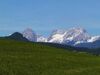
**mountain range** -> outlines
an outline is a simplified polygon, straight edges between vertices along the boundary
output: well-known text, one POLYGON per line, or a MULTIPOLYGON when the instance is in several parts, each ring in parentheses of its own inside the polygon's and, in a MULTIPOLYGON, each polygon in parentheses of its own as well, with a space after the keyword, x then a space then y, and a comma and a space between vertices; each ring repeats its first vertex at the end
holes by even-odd
POLYGON ((65 45, 67 45, 77 47, 92 48, 100 48, 100 36, 93 36, 89 35, 87 31, 84 29, 79 27, 77 28, 72 28, 65 30, 63 30, 59 29, 61 30, 58 29, 53 31, 49 37, 47 38, 43 37, 42 35, 38 35, 36 32, 29 28, 25 29, 24 31, 20 33, 21 32, 16 32, 9 36, 7 36, 13 39, 16 39, 14 38, 25 41, 38 42, 54 43, 65 45))

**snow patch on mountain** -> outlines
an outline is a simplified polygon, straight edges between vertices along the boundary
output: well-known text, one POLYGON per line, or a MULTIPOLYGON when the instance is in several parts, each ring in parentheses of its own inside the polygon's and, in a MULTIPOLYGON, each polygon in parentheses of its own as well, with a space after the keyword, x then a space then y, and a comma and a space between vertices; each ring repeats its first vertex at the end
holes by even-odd
POLYGON ((85 41, 78 41, 76 42, 75 42, 74 46, 75 46, 82 43, 88 43, 85 41))
POLYGON ((87 42, 93 42, 99 40, 100 40, 100 36, 94 36, 90 38, 87 42))
POLYGON ((62 43, 64 38, 62 37, 64 37, 66 33, 61 34, 61 32, 59 35, 58 31, 56 35, 56 32, 53 36, 52 34, 50 41, 49 39, 49 42, 62 43))

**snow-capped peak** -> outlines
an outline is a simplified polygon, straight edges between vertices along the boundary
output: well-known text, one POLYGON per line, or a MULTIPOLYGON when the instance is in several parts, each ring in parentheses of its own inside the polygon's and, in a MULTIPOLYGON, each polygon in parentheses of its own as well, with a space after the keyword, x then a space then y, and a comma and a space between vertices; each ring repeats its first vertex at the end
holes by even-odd
POLYGON ((86 31, 85 29, 81 28, 72 28, 68 30, 65 36, 65 40, 69 38, 71 38, 71 40, 78 41, 85 41, 90 38, 90 37, 86 31))
POLYGON ((23 37, 27 38, 29 41, 34 41, 34 43, 37 39, 36 33, 32 30, 32 29, 29 28, 25 29, 22 33, 23 37))
POLYGON ((91 38, 91 36, 89 36, 85 29, 82 28, 79 28, 79 27, 78 28, 72 28, 67 30, 55 30, 55 32, 53 31, 52 35, 49 37, 49 42, 54 42, 54 43, 63 43, 65 44, 69 42, 73 42, 74 45, 75 43, 77 44, 78 43, 80 42, 81 43, 81 41, 84 42, 91 38), (77 41, 78 41, 78 42, 77 41), (76 43, 77 42, 77 43, 76 43))

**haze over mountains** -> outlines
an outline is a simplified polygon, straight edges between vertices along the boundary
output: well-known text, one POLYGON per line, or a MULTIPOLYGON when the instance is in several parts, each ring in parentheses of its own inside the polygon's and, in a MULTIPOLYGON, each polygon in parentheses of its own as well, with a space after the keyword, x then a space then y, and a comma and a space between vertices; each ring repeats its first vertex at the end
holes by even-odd
MULTIPOLYGON (((78 47, 93 48, 100 48, 100 36, 93 36, 89 35, 87 31, 85 29, 81 28, 77 27, 79 28, 71 28, 67 30, 61 30, 57 29, 59 30, 54 30, 51 34, 51 35, 47 37, 49 38, 46 38, 41 35, 39 35, 36 33, 31 29, 30 28, 26 29, 21 33, 20 33, 24 38, 25 40, 25 37, 28 41, 35 42, 42 42, 55 43, 67 45, 78 47)), ((10 36, 10 37, 15 34, 17 33, 15 33, 10 36)))

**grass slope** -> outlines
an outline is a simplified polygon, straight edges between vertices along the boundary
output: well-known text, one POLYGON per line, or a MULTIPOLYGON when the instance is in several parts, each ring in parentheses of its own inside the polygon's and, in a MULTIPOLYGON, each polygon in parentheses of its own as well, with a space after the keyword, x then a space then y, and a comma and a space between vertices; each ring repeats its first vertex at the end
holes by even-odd
POLYGON ((20 42, 12 40, 0 39, 0 75, 100 75, 100 58, 99 56, 95 56, 85 53, 83 53, 68 51, 64 49, 60 49, 53 47, 47 46, 37 43, 20 42))

